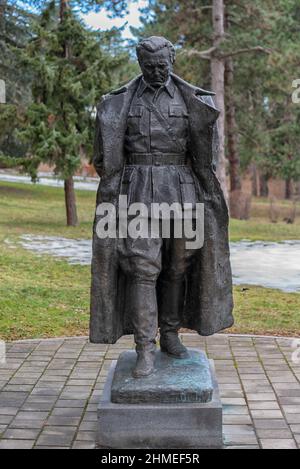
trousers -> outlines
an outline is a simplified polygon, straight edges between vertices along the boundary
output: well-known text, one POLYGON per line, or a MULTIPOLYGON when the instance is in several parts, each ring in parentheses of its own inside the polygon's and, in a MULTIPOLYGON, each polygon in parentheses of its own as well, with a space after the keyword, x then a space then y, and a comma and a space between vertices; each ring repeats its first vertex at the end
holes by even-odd
POLYGON ((132 322, 134 330, 135 343, 140 347, 156 342, 157 329, 159 325, 161 334, 169 332, 178 332, 181 325, 181 313, 185 299, 185 277, 197 251, 186 249, 186 238, 174 238, 174 234, 171 229, 171 235, 169 239, 159 238, 136 239, 128 238, 119 240, 120 265, 128 280, 127 300, 129 304, 132 322), (159 279, 159 289, 156 287, 159 279))

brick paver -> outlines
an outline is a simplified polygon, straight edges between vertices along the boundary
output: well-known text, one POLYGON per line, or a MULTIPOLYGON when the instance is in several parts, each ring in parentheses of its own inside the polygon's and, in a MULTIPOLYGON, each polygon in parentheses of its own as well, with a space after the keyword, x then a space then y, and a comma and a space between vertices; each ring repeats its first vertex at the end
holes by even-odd
MULTIPOLYGON (((123 337, 116 345, 91 345, 86 337, 75 338, 23 341, 8 343, 7 348, 7 363, 0 366, 0 448, 62 448, 85 449, 95 448, 97 416, 97 407, 111 362, 123 351, 134 347, 132 337, 123 337)), ((205 349, 210 359, 214 358, 224 411, 224 435, 225 447, 229 449, 243 448, 282 449, 300 449, 300 364, 293 361, 292 339, 284 338, 219 335, 206 338, 193 334, 182 334, 185 345, 205 349)))

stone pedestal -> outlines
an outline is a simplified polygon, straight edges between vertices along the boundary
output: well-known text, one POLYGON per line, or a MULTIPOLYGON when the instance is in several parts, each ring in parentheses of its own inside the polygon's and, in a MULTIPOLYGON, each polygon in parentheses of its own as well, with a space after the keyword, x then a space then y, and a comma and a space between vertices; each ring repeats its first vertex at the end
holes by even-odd
POLYGON ((221 448, 223 444, 222 431, 222 408, 212 360, 208 361, 204 352, 189 348, 190 359, 176 360, 158 351, 156 356, 155 373, 148 377, 140 379, 134 379, 131 374, 137 356, 134 351, 125 352, 120 355, 118 362, 113 362, 110 369, 98 410, 98 443, 100 447, 121 449, 130 448, 158 449, 213 448, 221 448))

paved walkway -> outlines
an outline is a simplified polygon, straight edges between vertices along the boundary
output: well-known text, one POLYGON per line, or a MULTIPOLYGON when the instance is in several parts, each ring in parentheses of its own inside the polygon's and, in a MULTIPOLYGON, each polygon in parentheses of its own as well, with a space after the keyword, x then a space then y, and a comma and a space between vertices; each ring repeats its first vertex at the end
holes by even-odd
MULTIPOLYGON (((7 365, 0 365, 0 448, 95 448, 96 412, 97 406, 111 361, 117 358, 120 352, 133 347, 132 337, 124 337, 115 346, 95 345, 89 344, 87 338, 58 339, 14 342, 7 345, 7 365)), ((193 334, 183 334, 183 340, 186 345, 205 348, 210 358, 214 358, 224 407, 224 435, 227 448, 296 449, 300 447, 300 362, 295 364, 292 358, 293 351, 291 339, 261 338, 221 335, 205 339, 193 334)))

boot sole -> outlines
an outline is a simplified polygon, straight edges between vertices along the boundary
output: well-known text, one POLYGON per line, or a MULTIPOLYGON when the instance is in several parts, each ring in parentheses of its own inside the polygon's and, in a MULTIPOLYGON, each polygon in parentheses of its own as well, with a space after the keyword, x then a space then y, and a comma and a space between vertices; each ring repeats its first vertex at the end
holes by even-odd
POLYGON ((171 353, 167 350, 161 347, 161 352, 162 352, 173 358, 180 359, 185 359, 190 357, 190 356, 188 352, 185 352, 184 355, 176 355, 171 353))
POLYGON ((132 371, 132 376, 136 379, 143 378, 151 375, 152 373, 153 375, 154 370, 154 369, 150 371, 146 374, 137 374, 133 372, 132 371))

